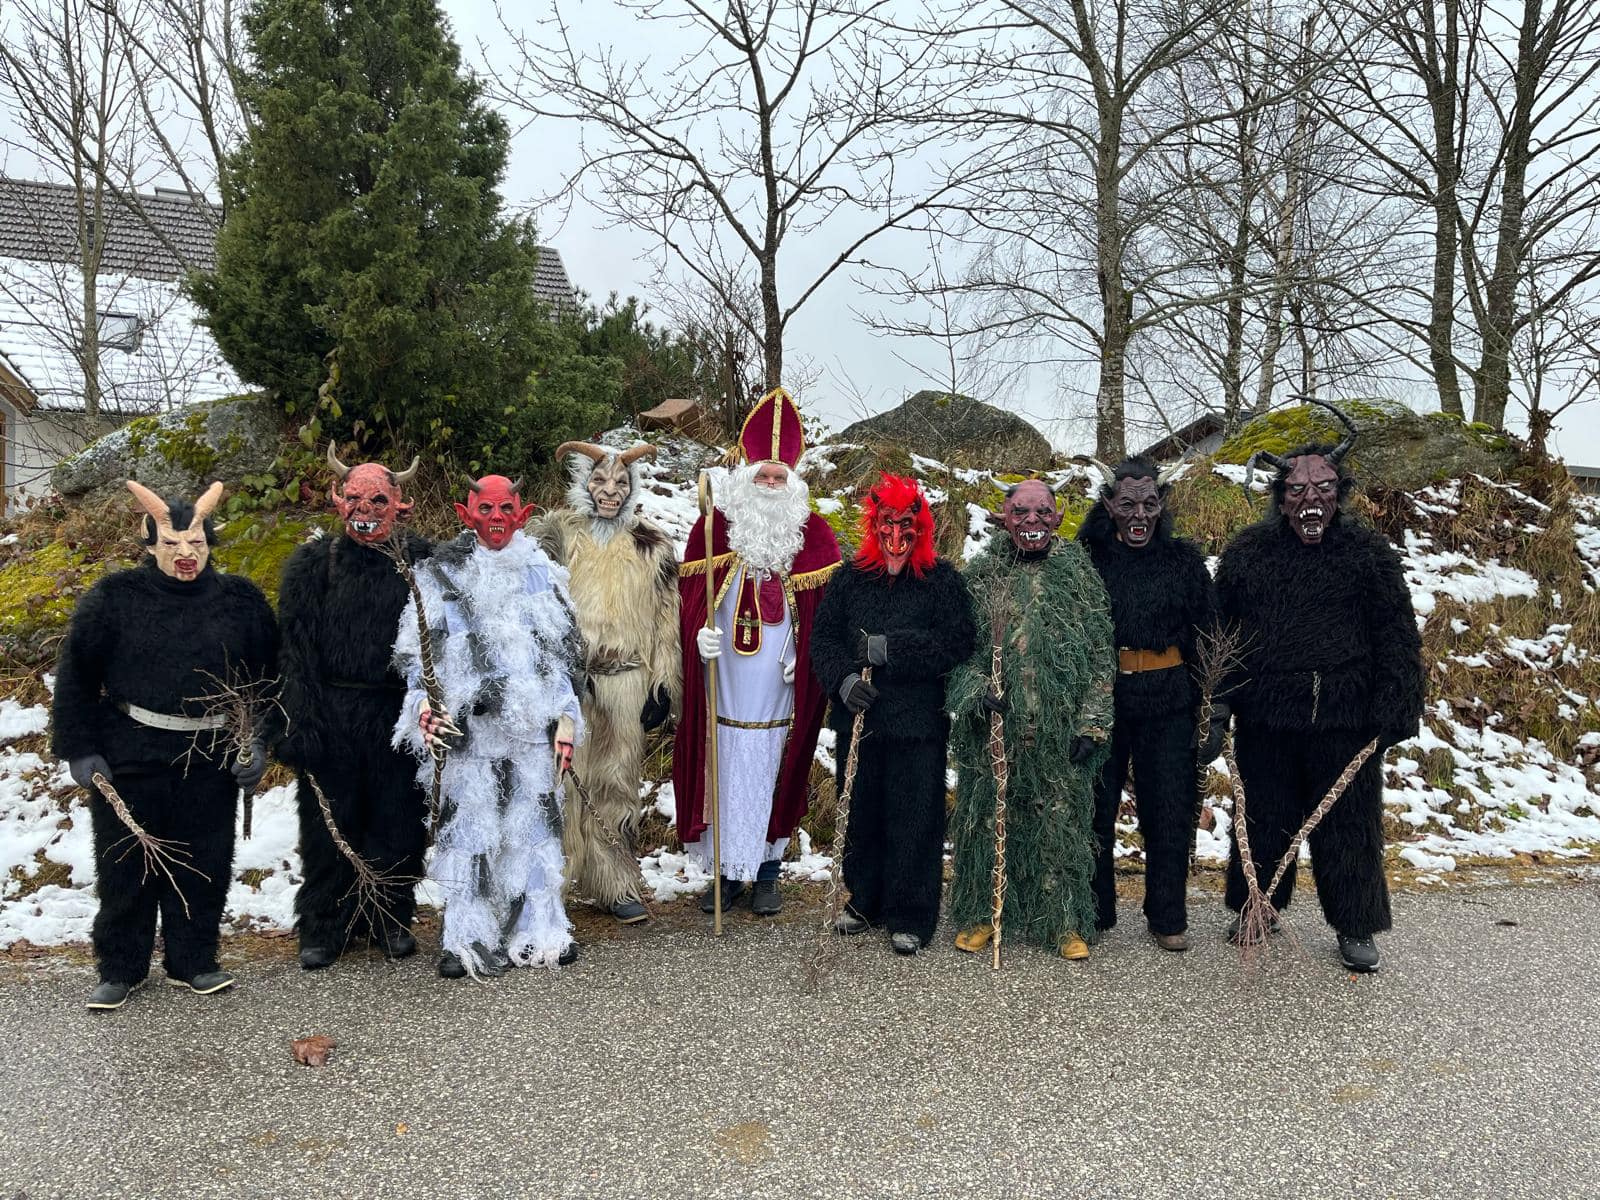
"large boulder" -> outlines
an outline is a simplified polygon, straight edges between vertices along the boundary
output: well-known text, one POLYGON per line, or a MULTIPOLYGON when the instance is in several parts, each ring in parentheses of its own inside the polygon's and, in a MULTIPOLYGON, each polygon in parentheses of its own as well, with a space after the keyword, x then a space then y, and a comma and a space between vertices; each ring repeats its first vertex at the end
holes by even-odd
POLYGON ((855 423, 842 431, 837 440, 871 445, 887 443, 948 464, 980 467, 1001 472, 1043 471, 1051 466, 1052 450, 1049 441, 1022 417, 963 395, 926 390, 917 393, 896 408, 855 423))
POLYGON ((246 475, 268 472, 280 451, 285 424, 281 408, 267 396, 256 394, 190 405, 153 417, 140 417, 104 436, 57 466, 52 474, 52 487, 63 496, 79 497, 120 487, 124 479, 135 478, 161 495, 193 495, 208 481, 220 479, 231 484, 246 475))
MULTIPOLYGON (((1383 399, 1338 400, 1338 407, 1352 420, 1360 435, 1347 463, 1362 486, 1414 490, 1445 479, 1476 473, 1497 479, 1506 475, 1518 460, 1518 448, 1510 439, 1485 426, 1440 413, 1420 414, 1397 402, 1383 399)), ((1217 450, 1217 462, 1243 464, 1256 450, 1280 454, 1312 442, 1337 443, 1345 431, 1330 413, 1318 406, 1306 405, 1278 410, 1252 420, 1217 450)))

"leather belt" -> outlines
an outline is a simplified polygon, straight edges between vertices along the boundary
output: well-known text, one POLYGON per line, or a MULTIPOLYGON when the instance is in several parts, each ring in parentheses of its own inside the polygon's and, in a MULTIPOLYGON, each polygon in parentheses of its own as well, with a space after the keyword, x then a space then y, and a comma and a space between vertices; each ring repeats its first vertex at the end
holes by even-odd
POLYGON ((161 713, 124 701, 117 701, 115 707, 121 712, 140 724, 163 731, 190 732, 224 729, 227 724, 227 718, 220 714, 198 717, 192 717, 161 713))
POLYGON ((390 691, 406 691, 406 684, 399 682, 386 680, 381 682, 372 682, 338 679, 328 679, 327 683, 331 686, 344 689, 355 690, 390 691))
POLYGON ((1152 650, 1119 648, 1119 674, 1131 674, 1182 666, 1184 661, 1181 650, 1176 644, 1159 651, 1152 650))
POLYGON ((620 675, 640 668, 643 664, 636 660, 622 660, 602 657, 590 662, 586 666, 586 672, 590 675, 603 677, 620 675))

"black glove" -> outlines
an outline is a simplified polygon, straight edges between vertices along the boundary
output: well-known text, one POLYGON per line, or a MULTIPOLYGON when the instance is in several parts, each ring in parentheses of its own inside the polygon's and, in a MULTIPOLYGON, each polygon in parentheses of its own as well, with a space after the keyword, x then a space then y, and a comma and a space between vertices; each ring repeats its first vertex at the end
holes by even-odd
POLYGON ((848 710, 853 714, 863 713, 874 703, 878 696, 878 690, 856 674, 850 674, 839 687, 839 695, 848 710))
POLYGON ((640 721, 644 729, 651 730, 658 728, 668 719, 671 713, 671 700, 667 687, 658 685, 645 701, 641 712, 640 721))
POLYGON ((1074 740, 1069 751, 1070 762, 1075 765, 1083 765, 1099 750, 1101 743, 1089 736, 1080 734, 1074 740))
POLYGON ((1221 753, 1231 714, 1231 710, 1227 704, 1219 702, 1213 702, 1209 723, 1203 728, 1197 723, 1192 743, 1197 749, 1196 759, 1202 765, 1212 763, 1221 753))
POLYGON ((230 763, 230 769, 239 788, 247 793, 253 792, 265 773, 269 764, 268 750, 264 740, 258 739, 251 743, 249 750, 249 764, 244 766, 236 755, 230 763))
POLYGON ((97 791, 93 782, 93 775, 97 773, 103 775, 109 782, 113 778, 111 770, 105 759, 100 754, 92 754, 69 760, 69 773, 76 784, 91 791, 97 791))
POLYGON ((863 664, 878 667, 886 666, 888 660, 887 636, 879 634, 868 634, 864 632, 859 635, 857 657, 863 664))
POLYGON ((980 698, 980 706, 987 712, 1003 716, 1009 712, 1010 708, 1009 701, 1001 695, 991 686, 980 698))

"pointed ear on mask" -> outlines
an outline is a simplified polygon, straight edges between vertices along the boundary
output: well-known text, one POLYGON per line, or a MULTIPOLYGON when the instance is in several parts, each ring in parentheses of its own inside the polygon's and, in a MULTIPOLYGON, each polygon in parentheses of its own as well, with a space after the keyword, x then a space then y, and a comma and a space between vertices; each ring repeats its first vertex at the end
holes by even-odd
POLYGON ((536 510, 536 505, 530 502, 516 510, 515 519, 519 528, 526 523, 536 510))
POLYGON ((415 502, 410 500, 397 500, 394 507, 397 514, 398 518, 403 519, 409 516, 414 506, 415 502))
POLYGON ((455 502, 453 506, 460 520, 464 524, 470 524, 470 514, 466 505, 460 502, 455 502))

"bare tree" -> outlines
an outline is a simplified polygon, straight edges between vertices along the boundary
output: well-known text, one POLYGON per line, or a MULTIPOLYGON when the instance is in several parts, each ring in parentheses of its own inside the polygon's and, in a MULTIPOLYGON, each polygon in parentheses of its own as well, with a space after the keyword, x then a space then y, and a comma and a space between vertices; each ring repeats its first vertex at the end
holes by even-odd
POLYGON ((577 121, 587 137, 581 166, 564 190, 581 190, 612 222, 648 233, 658 244, 663 275, 683 271, 723 301, 728 313, 760 347, 762 383, 773 387, 784 378, 785 330, 798 312, 842 267, 861 264, 867 245, 892 230, 918 227, 946 201, 965 175, 963 155, 944 162, 938 152, 946 128, 938 116, 967 83, 942 67, 937 35, 892 24, 889 0, 614 0, 618 16, 661 29, 664 42, 691 45, 673 61, 627 61, 610 48, 581 47, 559 1, 552 0, 547 28, 534 38, 501 15, 515 54, 514 68, 495 93, 507 105, 535 117, 577 121), (752 311, 741 302, 748 290, 758 299, 752 311))
POLYGON ((101 407, 98 280, 113 199, 111 180, 132 180, 141 157, 140 92, 147 84, 120 52, 115 18, 91 0, 15 0, 0 48, 0 86, 26 140, 7 148, 39 159, 44 167, 68 180, 76 200, 76 227, 72 234, 79 278, 75 302, 63 306, 72 323, 72 350, 82 373, 84 414, 94 419, 101 407))

